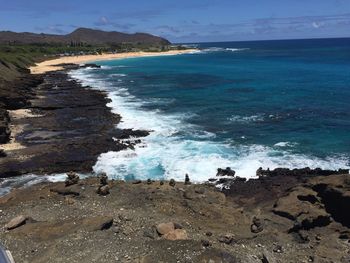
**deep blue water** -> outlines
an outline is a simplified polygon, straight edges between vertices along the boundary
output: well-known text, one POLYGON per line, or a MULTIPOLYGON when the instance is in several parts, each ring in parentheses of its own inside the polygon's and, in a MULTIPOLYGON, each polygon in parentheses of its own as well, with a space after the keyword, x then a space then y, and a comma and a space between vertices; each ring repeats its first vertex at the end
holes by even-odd
POLYGON ((194 54, 160 57, 136 58, 102 62, 102 69, 87 69, 77 71, 71 74, 88 85, 107 91, 112 100, 111 107, 123 117, 122 127, 154 130, 142 146, 133 151, 102 154, 95 167, 96 172, 103 170, 116 177, 158 178, 169 177, 180 179, 187 173, 195 180, 203 180, 215 175, 216 168, 230 166, 241 176, 252 177, 259 166, 274 168, 279 166, 288 167, 301 167, 344 168, 349 166, 350 150, 350 39, 327 39, 325 40, 304 40, 208 43, 198 45, 203 51, 194 54))

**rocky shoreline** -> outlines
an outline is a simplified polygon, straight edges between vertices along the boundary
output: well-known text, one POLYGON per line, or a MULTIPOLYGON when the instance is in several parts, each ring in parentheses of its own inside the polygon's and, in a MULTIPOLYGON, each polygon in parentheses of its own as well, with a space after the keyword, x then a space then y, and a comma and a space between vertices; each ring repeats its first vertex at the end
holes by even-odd
MULTIPOLYGON (((0 161, 0 174, 2 178, 30 173, 41 174, 63 173, 72 170, 79 172, 88 173, 92 171, 92 167, 101 153, 111 151, 118 151, 132 146, 137 140, 127 140, 131 137, 148 136, 148 131, 120 130, 115 127, 121 119, 120 115, 113 114, 106 105, 109 101, 105 93, 85 87, 70 78, 65 71, 58 71, 39 75, 29 75, 13 83, 13 87, 10 87, 1 94, 3 105, 0 114, 2 118, 0 130, 0 138, 4 144, 0 145, 3 149, 0 161)), ((68 70, 75 69, 80 66, 68 64, 63 66, 68 70)), ((97 66, 89 64, 90 67, 97 66)))
MULTIPOLYGON (((80 68, 73 64, 64 64, 65 70, 36 75, 24 73, 23 77, 0 90, 0 179, 30 173, 39 175, 70 172, 66 182, 53 183, 45 182, 25 188, 19 188, 0 198, 0 242, 12 252, 16 262, 173 262, 239 262, 243 263, 308 262, 350 262, 350 218, 347 210, 350 205, 350 176, 348 170, 331 171, 318 169, 291 169, 257 170, 258 179, 247 181, 236 176, 234 171, 229 168, 219 168, 217 176, 202 184, 191 184, 190 176, 184 174, 184 182, 142 181, 109 181, 105 175, 81 180, 75 172, 91 173, 98 156, 104 152, 132 148, 143 137, 149 135, 148 131, 132 130, 122 130, 115 127, 122 118, 114 113, 106 106, 108 99, 105 93, 85 87, 70 78, 65 71, 80 68)), ((85 65, 93 68, 97 65, 85 65)))

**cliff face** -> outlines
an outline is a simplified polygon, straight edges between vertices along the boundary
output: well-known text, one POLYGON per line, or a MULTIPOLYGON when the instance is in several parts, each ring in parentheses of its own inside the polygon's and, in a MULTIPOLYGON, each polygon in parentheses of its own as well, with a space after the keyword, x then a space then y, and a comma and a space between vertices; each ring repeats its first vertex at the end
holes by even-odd
POLYGON ((5 44, 9 43, 34 44, 69 44, 73 41, 74 42, 81 42, 92 45, 103 44, 135 43, 151 44, 160 45, 167 45, 171 43, 163 38, 149 34, 144 33, 140 33, 130 34, 118 32, 108 32, 104 31, 85 28, 79 28, 71 33, 66 35, 41 34, 29 33, 19 33, 7 31, 0 32, 0 43, 5 44))

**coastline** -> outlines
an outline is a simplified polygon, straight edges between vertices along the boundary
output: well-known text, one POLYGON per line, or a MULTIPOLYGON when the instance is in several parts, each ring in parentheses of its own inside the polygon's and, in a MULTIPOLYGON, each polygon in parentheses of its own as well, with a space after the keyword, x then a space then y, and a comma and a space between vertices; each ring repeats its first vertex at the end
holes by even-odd
POLYGON ((119 151, 133 146, 138 140, 129 138, 137 138, 148 135, 147 131, 125 130, 115 128, 121 118, 118 114, 114 114, 107 105, 109 100, 104 92, 85 87, 76 81, 70 79, 65 70, 61 70, 38 75, 29 74, 25 79, 34 77, 41 80, 24 87, 31 93, 29 98, 20 98, 26 101, 17 107, 8 109, 9 115, 8 129, 11 130, 9 140, 5 143, 0 145, 0 149, 5 153, 0 159, 0 178, 5 178, 19 176, 25 174, 46 175, 63 173, 71 170, 83 173, 91 173, 94 164, 101 153, 111 151, 119 151), (125 140, 116 142, 113 138, 118 138, 122 136, 125 140))
MULTIPOLYGON (((211 183, 191 184, 180 182, 110 180, 108 184, 109 194, 100 196, 97 192, 101 184, 96 177, 86 179, 68 187, 62 182, 43 182, 27 187, 21 187, 0 198, 0 223, 6 230, 0 232, 0 239, 13 254, 17 262, 22 262, 24 257, 29 262, 60 262, 64 261, 79 262, 90 262, 92 258, 97 262, 185 262, 280 262, 347 262, 350 236, 349 217, 341 215, 349 202, 349 171, 329 171, 305 169, 295 170, 282 169, 270 171, 259 170, 259 179, 247 181, 242 178, 227 175, 212 178, 211 183), (170 222, 176 229, 168 235, 161 235, 156 228, 161 224, 170 222), (6 229, 5 224, 21 214, 25 221, 13 229, 6 229)), ((0 158, 0 173, 5 177, 31 173, 41 175, 71 171, 90 173, 99 153, 130 148, 142 138, 148 135, 148 131, 122 130, 115 127, 122 117, 111 112, 105 92, 88 88, 69 78, 63 64, 61 71, 53 70, 55 63, 66 64, 67 69, 81 67, 67 60, 61 61, 54 60, 38 67, 45 73, 28 75, 42 79, 27 88, 30 94, 24 105, 10 112, 13 140, 24 148, 6 150, 7 156, 0 158)), ((96 56, 89 58, 80 58, 78 63, 96 61, 96 56)))
POLYGON ((53 71, 62 70, 65 68, 61 64, 80 64, 99 61, 121 59, 143 57, 166 56, 173 55, 190 54, 199 50, 195 49, 188 49, 186 50, 177 50, 161 52, 132 52, 112 54, 90 55, 75 56, 56 58, 57 59, 47 60, 36 64, 36 65, 29 68, 32 74, 41 74, 53 71))

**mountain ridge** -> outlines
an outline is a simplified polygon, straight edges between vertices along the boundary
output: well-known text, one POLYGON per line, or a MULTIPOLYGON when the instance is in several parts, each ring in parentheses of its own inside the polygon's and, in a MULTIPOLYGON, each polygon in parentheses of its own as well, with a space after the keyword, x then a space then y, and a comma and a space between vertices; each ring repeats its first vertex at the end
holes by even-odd
POLYGON ((85 28, 78 28, 71 33, 63 35, 39 33, 23 32, 19 33, 10 31, 0 31, 0 43, 5 44, 13 43, 26 44, 69 44, 72 42, 76 42, 93 45, 113 44, 128 43, 157 44, 155 45, 169 45, 170 43, 167 39, 150 34, 146 33, 135 33, 131 34, 114 31, 104 31, 95 29, 85 28))

